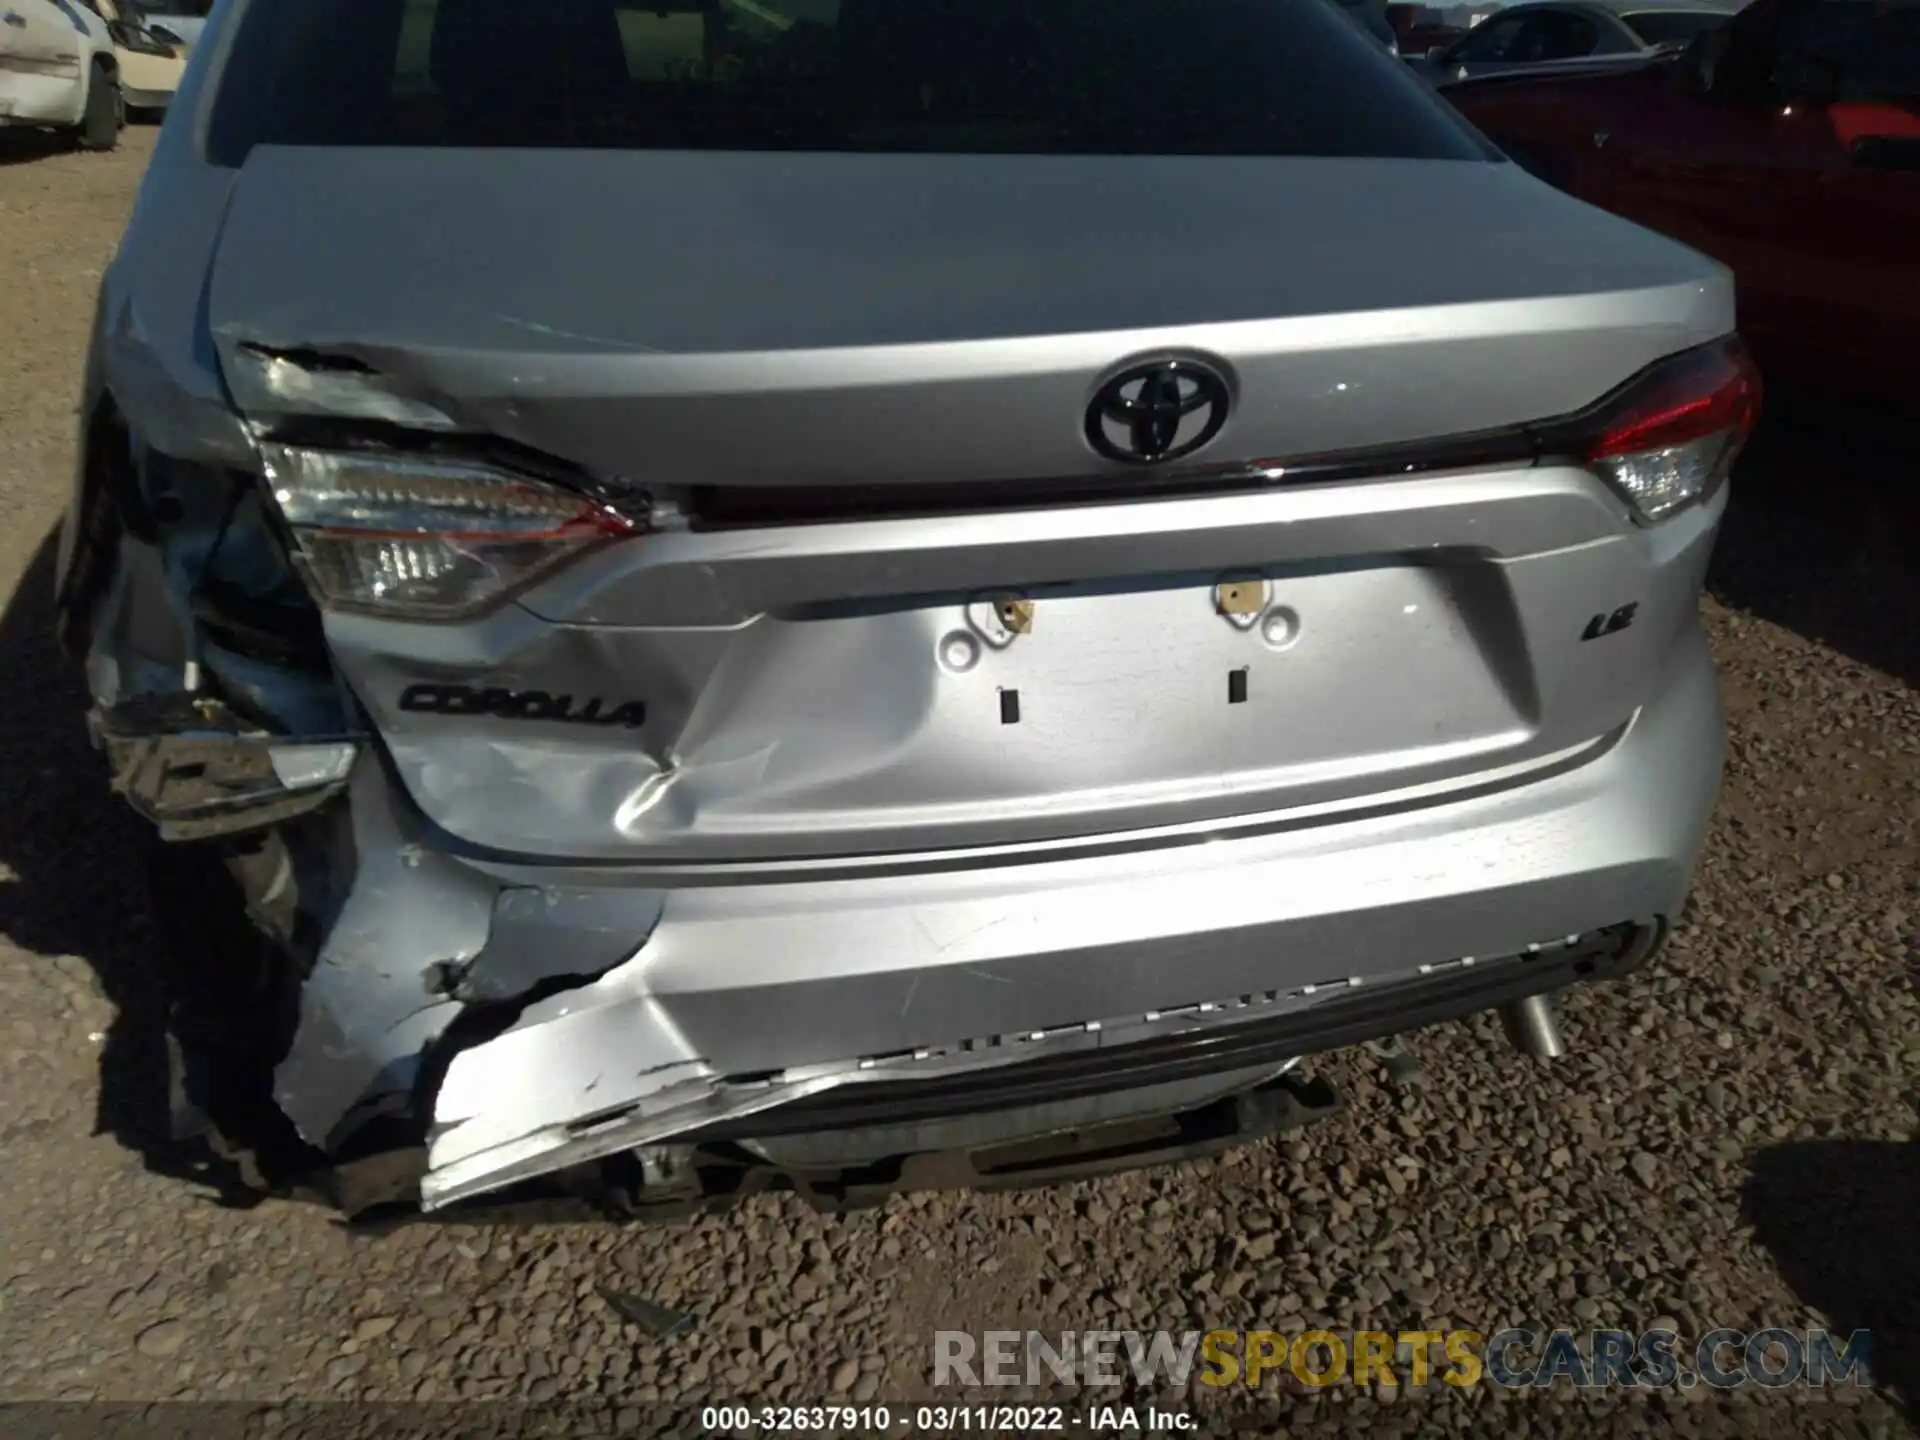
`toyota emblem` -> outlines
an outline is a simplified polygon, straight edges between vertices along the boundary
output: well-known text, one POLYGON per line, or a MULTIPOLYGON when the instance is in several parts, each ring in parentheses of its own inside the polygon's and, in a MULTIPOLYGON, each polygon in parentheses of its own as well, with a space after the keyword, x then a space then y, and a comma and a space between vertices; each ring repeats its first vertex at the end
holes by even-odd
POLYGON ((1227 419, 1231 397, 1225 378, 1214 368, 1196 360, 1168 358, 1131 365, 1109 379, 1097 392, 1086 415, 1086 437, 1096 451, 1110 459, 1129 464, 1159 463, 1189 455, 1213 439, 1227 419))

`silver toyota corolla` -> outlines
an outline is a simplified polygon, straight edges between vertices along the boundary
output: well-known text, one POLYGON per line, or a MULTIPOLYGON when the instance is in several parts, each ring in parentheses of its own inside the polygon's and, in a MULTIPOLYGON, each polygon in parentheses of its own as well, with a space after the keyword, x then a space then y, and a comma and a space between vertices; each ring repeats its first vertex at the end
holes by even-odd
POLYGON ((1680 910, 1721 770, 1721 714, 1696 607, 1731 465, 1759 401, 1721 267, 1529 179, 1324 0, 226 0, 197 46, 99 303, 60 578, 63 639, 86 666, 96 736, 119 792, 153 823, 188 1092, 206 1112, 284 1128, 276 1152, 431 1208, 541 1175, 661 1200, 777 1179, 845 1198, 940 1154, 980 1184, 1039 1178, 1230 1141, 1332 1101, 1292 1074, 1298 1057, 1497 1007, 1534 1051, 1559 1045, 1545 995, 1645 960, 1680 910))

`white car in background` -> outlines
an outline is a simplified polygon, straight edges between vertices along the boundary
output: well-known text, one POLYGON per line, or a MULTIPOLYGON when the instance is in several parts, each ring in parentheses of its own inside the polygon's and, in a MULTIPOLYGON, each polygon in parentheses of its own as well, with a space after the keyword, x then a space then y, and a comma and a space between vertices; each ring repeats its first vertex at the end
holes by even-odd
POLYGON ((72 132, 83 149, 113 150, 125 117, 118 60, 107 20, 78 0, 0 0, 0 125, 24 125, 72 132))
POLYGON ((213 0, 129 0, 128 8, 131 16, 164 41, 174 41, 184 47, 191 47, 198 40, 213 0))
POLYGON ((125 106, 138 118, 156 119, 167 109, 184 75, 189 41, 168 29, 130 0, 86 0, 106 21, 114 45, 117 73, 125 106))

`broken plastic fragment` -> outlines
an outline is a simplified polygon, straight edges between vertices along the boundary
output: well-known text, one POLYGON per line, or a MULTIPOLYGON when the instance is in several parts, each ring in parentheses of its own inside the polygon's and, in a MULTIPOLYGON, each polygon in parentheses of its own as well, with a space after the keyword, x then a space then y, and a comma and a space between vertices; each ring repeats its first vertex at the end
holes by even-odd
POLYGON ((597 1294, 621 1317, 659 1338, 669 1338, 688 1328, 692 1322, 692 1315, 661 1306, 642 1297, 597 1286, 597 1294))
POLYGON ((1365 1047, 1380 1060, 1390 1082, 1395 1086, 1404 1087, 1420 1084, 1425 1078, 1424 1068, 1399 1036, 1389 1036, 1367 1042, 1365 1047))

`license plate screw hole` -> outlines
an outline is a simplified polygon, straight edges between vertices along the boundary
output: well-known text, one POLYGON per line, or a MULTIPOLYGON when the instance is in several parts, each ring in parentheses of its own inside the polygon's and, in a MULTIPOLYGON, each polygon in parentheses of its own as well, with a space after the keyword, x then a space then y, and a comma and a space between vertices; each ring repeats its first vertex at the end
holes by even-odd
POLYGON ((945 636, 939 644, 939 661, 949 672, 962 673, 972 670, 981 657, 980 643, 972 635, 962 631, 954 631, 945 636))
POLYGON ((1265 613, 1260 623, 1260 635, 1265 644, 1275 650, 1284 650, 1292 646, 1299 638, 1300 620, 1296 612, 1285 606, 1276 606, 1265 613))

